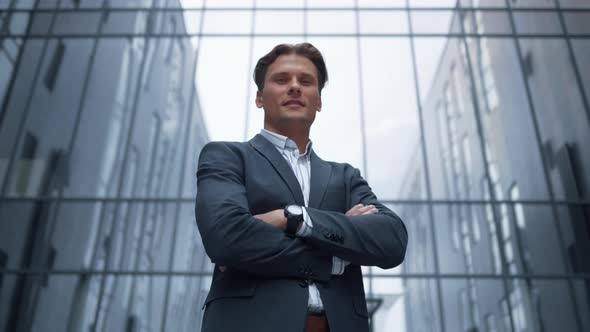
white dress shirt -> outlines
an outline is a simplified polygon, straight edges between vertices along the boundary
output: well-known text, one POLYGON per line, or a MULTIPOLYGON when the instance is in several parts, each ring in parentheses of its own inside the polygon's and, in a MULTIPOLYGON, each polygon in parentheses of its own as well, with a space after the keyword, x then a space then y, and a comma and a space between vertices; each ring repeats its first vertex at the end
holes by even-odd
MULTIPOLYGON (((300 185, 303 194, 305 206, 308 206, 310 191, 311 167, 311 158, 312 144, 310 140, 306 146, 305 152, 301 155, 295 142, 287 137, 264 129, 259 133, 272 143, 277 149, 289 164, 295 175, 300 185)), ((309 286, 308 312, 321 312, 323 309, 323 304, 318 290, 316 285, 312 283, 309 286)), ((313 227, 313 223, 304 207, 303 212, 304 221, 296 235, 302 237, 306 237, 310 235, 313 227)), ((332 275, 341 275, 346 267, 349 263, 337 257, 333 256, 332 263, 332 275)))

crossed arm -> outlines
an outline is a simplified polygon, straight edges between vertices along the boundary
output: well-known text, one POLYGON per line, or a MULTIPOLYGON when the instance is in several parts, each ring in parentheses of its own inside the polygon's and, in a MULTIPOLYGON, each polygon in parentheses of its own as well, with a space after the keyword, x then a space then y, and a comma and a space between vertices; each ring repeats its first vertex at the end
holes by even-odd
MULTIPOLYGON (((286 230, 287 220, 284 214, 284 209, 277 209, 263 214, 255 215, 255 217, 282 230, 286 230)), ((372 214, 378 212, 378 209, 373 205, 364 205, 361 203, 359 203, 346 212, 345 216, 352 216, 372 214)), ((300 224, 298 231, 301 226, 300 224)))
POLYGON ((400 263, 399 257, 403 259, 407 237, 405 228, 397 216, 376 201, 368 186, 357 171, 353 176, 359 177, 350 186, 352 202, 357 203, 345 214, 308 208, 308 211, 314 224, 314 232, 309 239, 289 238, 284 233, 286 222, 282 209, 273 210, 263 214, 253 215, 249 211, 244 182, 244 161, 237 147, 225 143, 215 142, 206 145, 201 153, 197 175, 198 181, 198 190, 196 202, 196 219, 206 252, 212 260, 220 266, 226 266, 258 275, 329 280, 331 276, 332 257, 336 256, 358 265, 376 265, 389 268, 400 263), (327 227, 337 228, 347 234, 347 241, 341 244, 331 243, 316 233, 327 227), (302 270, 313 271, 313 275, 303 274, 302 270), (392 259, 391 249, 397 251, 392 259))
MULTIPOLYGON (((284 209, 278 209, 262 214, 260 214, 253 216, 259 219, 284 231, 287 226, 287 219, 284 215, 284 209)), ((346 212, 345 216, 352 216, 372 214, 378 212, 378 209, 373 205, 364 205, 359 203, 346 212)), ((227 266, 223 265, 219 265, 219 270, 224 273, 227 269, 227 266)), ((298 232, 301 227, 301 223, 297 230, 298 232)))

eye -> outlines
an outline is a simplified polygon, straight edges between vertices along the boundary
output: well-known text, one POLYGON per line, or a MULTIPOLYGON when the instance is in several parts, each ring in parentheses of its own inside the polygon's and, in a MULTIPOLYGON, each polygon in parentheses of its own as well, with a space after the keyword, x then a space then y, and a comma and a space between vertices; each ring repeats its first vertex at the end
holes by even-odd
POLYGON ((279 77, 274 80, 279 84, 285 84, 287 82, 286 78, 282 77, 279 77))
POLYGON ((315 80, 307 75, 302 75, 300 78, 300 82, 301 84, 306 86, 313 85, 315 82, 315 80))

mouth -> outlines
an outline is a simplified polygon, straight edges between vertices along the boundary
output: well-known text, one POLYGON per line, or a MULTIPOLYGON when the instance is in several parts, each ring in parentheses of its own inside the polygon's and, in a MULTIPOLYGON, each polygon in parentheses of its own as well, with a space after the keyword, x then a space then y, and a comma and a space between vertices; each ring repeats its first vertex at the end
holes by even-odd
POLYGON ((285 106, 296 107, 301 107, 305 106, 303 102, 299 100, 287 100, 281 105, 285 106))

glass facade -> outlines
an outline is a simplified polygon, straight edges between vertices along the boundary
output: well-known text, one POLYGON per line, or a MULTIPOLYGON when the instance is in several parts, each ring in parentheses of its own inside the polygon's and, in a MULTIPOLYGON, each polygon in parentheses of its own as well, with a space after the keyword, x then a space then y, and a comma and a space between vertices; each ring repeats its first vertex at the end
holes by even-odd
POLYGON ((323 159, 350 163, 360 169, 379 197, 403 218, 409 230, 409 247, 404 263, 395 269, 363 268, 373 331, 590 331, 590 4, 584 0, 392 0, 388 1, 252 0, 7 0, 0 3, 0 328, 9 331, 192 331, 200 329, 201 307, 209 287, 212 266, 203 249, 194 219, 195 171, 200 148, 210 140, 246 140, 261 129, 262 114, 253 103, 256 92, 251 75, 256 60, 277 43, 310 41, 324 53, 331 79, 322 94, 323 108, 311 132, 314 148, 323 159))

